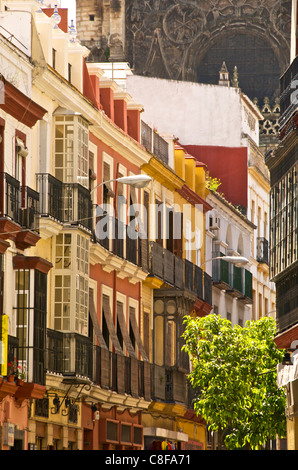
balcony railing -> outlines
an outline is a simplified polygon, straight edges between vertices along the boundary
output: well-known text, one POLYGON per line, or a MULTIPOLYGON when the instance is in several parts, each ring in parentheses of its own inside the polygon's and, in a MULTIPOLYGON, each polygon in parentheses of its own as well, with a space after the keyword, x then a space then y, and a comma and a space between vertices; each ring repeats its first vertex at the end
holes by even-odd
POLYGON ((77 183, 72 184, 64 183, 63 186, 63 197, 62 195, 63 207, 62 211, 63 217, 63 222, 66 223, 77 224, 81 225, 92 232, 93 225, 92 210, 92 203, 89 190, 77 183))
POLYGON ((126 228, 124 223, 115 218, 113 218, 114 225, 114 229, 115 231, 113 241, 112 240, 113 250, 114 254, 122 258, 124 257, 124 248, 125 232, 126 228))
POLYGON ((164 163, 168 164, 169 154, 169 147, 168 142, 164 139, 157 133, 147 124, 143 120, 141 123, 141 142, 144 147, 151 152, 161 159, 164 163))
POLYGON ((209 276, 205 271, 204 274, 204 299, 207 304, 212 305, 212 289, 213 281, 211 276, 209 276))
POLYGON ((39 227, 39 193, 27 186, 25 187, 21 187, 22 202, 22 206, 20 210, 20 224, 24 227, 34 231, 38 231, 39 227))
POLYGON ((150 240, 149 245, 149 270, 150 274, 156 277, 172 286, 179 288, 184 288, 184 267, 183 260, 178 257, 168 250, 162 247, 159 243, 150 240))
POLYGON ((151 382, 150 373, 150 364, 131 357, 115 353, 101 347, 93 345, 89 338, 73 333, 64 333, 52 330, 47 330, 47 361, 46 368, 49 372, 62 374, 73 373, 85 377, 87 377, 102 388, 112 390, 118 393, 127 394, 137 397, 143 397, 149 401, 151 397, 150 386, 151 382))
POLYGON ((269 245, 268 240, 263 237, 258 237, 257 240, 257 261, 260 263, 264 263, 268 265, 269 265, 269 245))
POLYGON ((20 185, 19 181, 7 173, 0 173, 0 217, 7 217, 15 222, 19 223, 20 219, 20 209, 21 205, 20 192, 20 185))
POLYGON ((248 270, 244 268, 238 267, 224 260, 218 259, 213 261, 213 271, 212 276, 214 284, 219 288, 224 290, 231 295, 240 299, 246 300, 249 304, 252 300, 252 274, 248 270))
POLYGON ((185 272, 185 288, 195 294, 199 299, 203 300, 212 306, 212 278, 198 266, 194 264, 188 260, 184 260, 185 272))
POLYGON ((165 369, 165 376, 166 380, 165 387, 166 387, 165 394, 165 400, 168 402, 182 403, 185 404, 186 402, 186 395, 187 389, 185 377, 184 373, 170 367, 165 369))
POLYGON ((40 213, 42 217, 50 217, 62 223, 79 224, 92 232, 93 224, 92 203, 89 190, 78 183, 64 183, 49 174, 37 174, 37 185, 40 196, 40 213))
POLYGON ((49 174, 37 174, 37 185, 38 191, 40 195, 40 215, 44 217, 50 217, 56 220, 61 222, 63 221, 62 212, 62 201, 63 183, 59 180, 49 174))
POLYGON ((73 333, 64 333, 52 330, 47 330, 47 356, 46 371, 60 374, 73 373, 88 378, 97 385, 104 389, 111 390, 121 394, 126 394, 135 397, 142 397, 146 400, 157 399, 182 403, 186 403, 187 391, 187 384, 185 378, 185 373, 174 368, 167 368, 116 353, 101 347, 93 345, 89 338, 73 333))
POLYGON ((217 285, 219 287, 229 287, 231 283, 230 276, 229 264, 226 260, 217 259, 212 261, 212 276, 213 280, 217 285))
POLYGON ((75 333, 64 333, 54 330, 47 329, 47 360, 46 369, 50 372, 63 373, 74 373, 92 379, 93 377, 93 345, 89 338, 83 336, 75 333))
POLYGON ((149 245, 149 270, 150 274, 158 278, 171 286, 181 289, 185 289, 191 292, 201 299, 212 305, 212 278, 198 266, 187 260, 184 260, 178 257, 168 250, 162 247, 159 243, 150 240, 149 245))
POLYGON ((96 216, 96 223, 93 240, 116 255, 140 267, 146 272, 148 271, 149 256, 148 241, 146 238, 139 237, 133 226, 127 225, 113 216, 109 216, 108 213, 102 210, 100 215, 96 216))
POLYGON ((138 264, 138 239, 136 236, 136 231, 134 234, 132 227, 128 225, 127 227, 126 225, 126 259, 132 263, 134 264, 138 264))

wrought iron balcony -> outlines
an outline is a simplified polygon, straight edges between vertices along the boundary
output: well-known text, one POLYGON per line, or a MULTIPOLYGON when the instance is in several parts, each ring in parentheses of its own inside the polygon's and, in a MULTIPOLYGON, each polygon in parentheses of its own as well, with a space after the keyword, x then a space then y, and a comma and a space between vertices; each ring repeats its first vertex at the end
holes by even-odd
POLYGON ((190 291, 194 293, 199 299, 203 300, 210 305, 212 305, 212 278, 198 266, 187 260, 184 260, 185 272, 185 288, 190 291))
POLYGON ((118 256, 122 258, 124 257, 124 247, 125 233, 126 227, 124 223, 120 221, 116 218, 113 218, 114 228, 115 232, 114 233, 114 237, 112 241, 113 246, 112 251, 118 256))
POLYGON ((89 338, 75 333, 64 333, 54 330, 47 329, 47 360, 46 369, 50 372, 63 373, 75 373, 78 375, 92 379, 93 375, 93 345, 89 338))
POLYGON ((62 223, 68 223, 80 225, 91 231, 93 227, 92 210, 92 203, 89 190, 78 183, 64 183, 49 174, 37 174, 37 185, 40 196, 40 215, 43 217, 49 217, 62 223))
POLYGON ((229 265, 227 261, 219 259, 216 259, 212 261, 212 276, 213 280, 217 287, 224 289, 229 288, 231 284, 229 265))
POLYGON ((207 304, 212 305, 212 289, 213 281, 211 276, 209 276, 205 271, 204 274, 204 300, 207 304))
POLYGON ((20 182, 13 177, 7 173, 0 173, 0 217, 6 217, 18 223, 20 222, 20 209, 21 205, 20 190, 20 182))
POLYGON ((194 267, 193 263, 185 259, 184 263, 185 271, 185 279, 184 277, 185 287, 186 289, 192 292, 194 292, 194 267))
POLYGON ((132 263, 134 264, 138 264, 138 237, 136 236, 136 232, 132 233, 133 228, 128 225, 127 227, 126 225, 126 259, 132 263))
POLYGON ((183 288, 184 284, 184 269, 183 260, 179 258, 170 251, 162 247, 159 243, 150 240, 149 245, 149 271, 151 275, 156 277, 162 281, 172 286, 179 288, 183 288))
POLYGON ((75 333, 65 333, 48 329, 47 332, 47 360, 46 369, 50 372, 63 374, 72 373, 88 378, 97 385, 104 389, 112 390, 118 393, 131 395, 137 397, 143 397, 149 401, 151 397, 150 386, 151 382, 150 373, 150 364, 131 357, 122 355, 108 350, 99 346, 93 345, 89 338, 75 333))
POLYGON ((147 124, 143 120, 141 123, 141 142, 143 146, 148 150, 153 153, 165 163, 168 164, 169 154, 169 147, 168 142, 164 139, 157 133, 147 124))
POLYGON ((268 265, 269 265, 269 245, 268 240, 263 237, 258 237, 257 240, 257 261, 260 263, 264 263, 268 265))
POLYGON ((40 195, 40 215, 43 217, 50 217, 56 220, 61 222, 63 221, 62 214, 62 205, 63 183, 59 180, 54 177, 50 174, 37 174, 37 185, 38 191, 40 195))
POLYGON ((63 207, 62 211, 63 217, 63 223, 69 223, 75 225, 77 224, 82 226, 91 231, 92 231, 93 225, 92 203, 90 194, 89 190, 78 183, 69 184, 64 182, 63 187, 63 197, 62 195, 63 207))
POLYGON ((186 404, 186 398, 187 386, 184 373, 175 369, 176 368, 167 367, 165 370, 165 376, 166 380, 165 385, 166 390, 165 391, 165 402, 172 402, 186 404))
POLYGON ((27 228, 33 231, 38 231, 39 227, 39 193, 31 188, 27 186, 21 188, 21 192, 22 206, 20 210, 20 223, 22 227, 27 228))
POLYGON ((252 302, 252 274, 247 269, 238 267, 227 261, 219 259, 215 259, 217 260, 213 260, 213 272, 212 276, 214 285, 219 288, 225 291, 232 296, 250 303, 252 302))

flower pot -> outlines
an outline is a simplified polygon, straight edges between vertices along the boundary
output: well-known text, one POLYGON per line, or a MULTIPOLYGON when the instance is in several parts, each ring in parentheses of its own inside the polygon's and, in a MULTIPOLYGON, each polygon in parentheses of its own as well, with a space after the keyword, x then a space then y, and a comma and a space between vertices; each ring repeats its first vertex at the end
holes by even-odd
POLYGON ((14 382, 15 376, 13 375, 8 375, 7 377, 7 381, 10 382, 14 382))
POLYGON ((18 386, 23 386, 24 382, 24 381, 25 380, 21 379, 18 378, 16 383, 17 383, 18 386))

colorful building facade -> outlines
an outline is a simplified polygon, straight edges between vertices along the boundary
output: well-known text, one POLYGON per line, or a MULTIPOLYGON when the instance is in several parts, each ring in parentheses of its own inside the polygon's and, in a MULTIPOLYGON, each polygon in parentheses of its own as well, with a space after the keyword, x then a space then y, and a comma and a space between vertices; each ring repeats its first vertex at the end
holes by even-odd
POLYGON ((211 208, 205 199, 204 172, 173 139, 166 140, 140 119, 142 107, 114 81, 108 78, 98 64, 85 62, 88 51, 77 42, 68 27, 67 10, 44 8, 36 1, 18 2, 11 0, 2 6, 3 27, 15 38, 13 43, 0 32, 1 50, 6 61, 3 70, 4 98, 0 105, 1 199, 1 338, 5 353, 1 358, 0 396, 2 436, 1 448, 76 450, 147 449, 151 448, 206 449, 206 425, 194 412, 192 405, 193 392, 187 383, 188 359, 182 350, 183 315, 205 315, 212 309, 211 280, 200 267, 204 260, 205 213, 211 208), (140 174, 150 175, 151 181, 144 189, 121 183, 118 178, 140 174), (12 79, 13 61, 22 69, 21 77, 12 79), (17 27, 21 22, 25 25, 20 36, 17 27), (17 381, 24 373, 25 383, 17 381))

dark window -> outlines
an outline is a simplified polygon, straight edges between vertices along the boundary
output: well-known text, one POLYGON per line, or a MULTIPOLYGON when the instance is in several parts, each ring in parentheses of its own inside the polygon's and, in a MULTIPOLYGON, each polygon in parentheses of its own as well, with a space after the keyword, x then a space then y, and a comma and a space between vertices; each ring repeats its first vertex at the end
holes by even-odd
POLYGON ((71 82, 72 76, 72 65, 70 64, 68 64, 68 81, 71 82))
POLYGON ((109 333, 107 324, 105 318, 104 312, 102 312, 102 331, 103 337, 108 348, 109 348, 109 333))
POLYGON ((55 68, 56 66, 56 50, 54 49, 52 49, 52 67, 55 68))
POLYGON ((33 358, 34 366, 34 380, 38 383, 45 383, 45 360, 46 338, 46 323, 47 301, 47 276, 46 274, 36 270, 35 273, 34 305, 34 354, 33 358))

